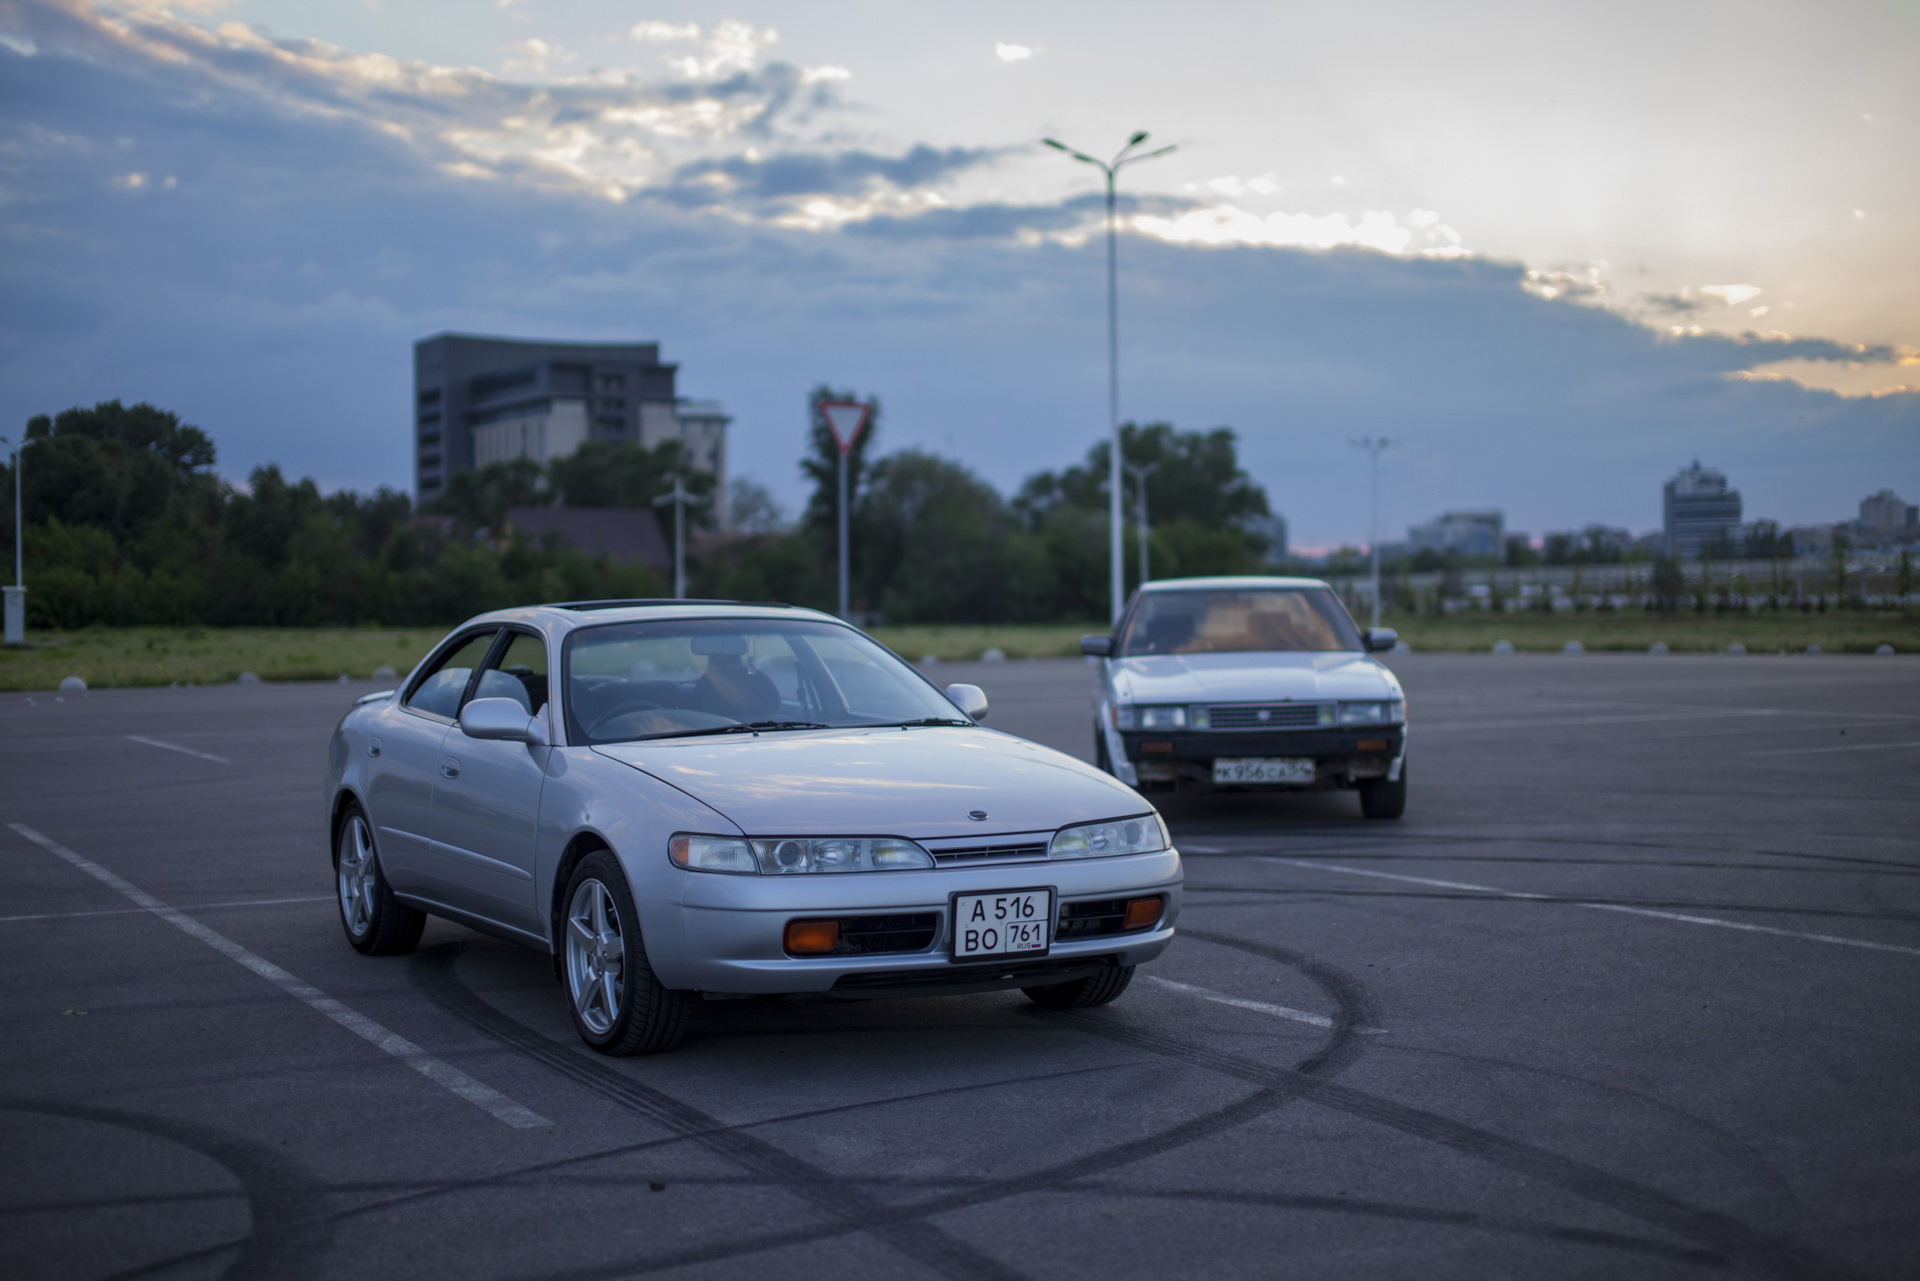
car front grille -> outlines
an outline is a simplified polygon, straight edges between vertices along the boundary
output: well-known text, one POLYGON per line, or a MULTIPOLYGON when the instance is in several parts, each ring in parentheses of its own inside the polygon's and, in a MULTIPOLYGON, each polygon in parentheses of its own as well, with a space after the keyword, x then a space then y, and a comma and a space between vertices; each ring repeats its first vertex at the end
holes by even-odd
POLYGON ((1323 707, 1331 711, 1331 704, 1304 703, 1279 703, 1275 704, 1241 704, 1212 706, 1207 709, 1210 728, 1216 731, 1259 730, 1312 728, 1331 723, 1331 716, 1323 721, 1323 707))
POLYGON ((939 921, 938 915, 930 912, 873 916, 838 917, 839 939, 833 954, 845 955, 920 952, 931 946, 939 921))
POLYGON ((986 844, 949 848, 935 848, 932 852, 938 866, 961 866, 979 862, 1036 860, 1048 858, 1048 847, 1047 843, 986 844))

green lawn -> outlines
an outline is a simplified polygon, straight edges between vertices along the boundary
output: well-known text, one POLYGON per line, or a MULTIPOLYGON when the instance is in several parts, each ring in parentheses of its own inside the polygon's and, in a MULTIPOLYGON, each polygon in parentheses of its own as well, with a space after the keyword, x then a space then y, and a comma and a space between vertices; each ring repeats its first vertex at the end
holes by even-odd
MULTIPOLYGON (((27 646, 0 648, 0 691, 48 690, 68 675, 78 675, 94 688, 231 682, 245 670, 264 680, 325 680, 344 674, 367 679, 383 666, 403 675, 446 632, 439 628, 254 629, 144 627, 55 633, 31 631, 27 646)), ((1920 652, 1920 614, 1857 612, 1657 615, 1625 610, 1618 613, 1466 613, 1440 618, 1405 615, 1384 618, 1416 652, 1486 652, 1498 640, 1508 640, 1520 651, 1557 652, 1576 639, 1589 650, 1641 651, 1658 640, 1675 652, 1723 651, 1737 641, 1753 653, 1798 652, 1816 644, 1829 653, 1869 653, 1884 642, 1904 653, 1920 652)), ((931 655, 947 662, 979 659, 987 649, 1000 649, 1009 659, 1076 656, 1080 634, 1100 630, 1100 623, 875 627, 875 636, 912 661, 931 655)))

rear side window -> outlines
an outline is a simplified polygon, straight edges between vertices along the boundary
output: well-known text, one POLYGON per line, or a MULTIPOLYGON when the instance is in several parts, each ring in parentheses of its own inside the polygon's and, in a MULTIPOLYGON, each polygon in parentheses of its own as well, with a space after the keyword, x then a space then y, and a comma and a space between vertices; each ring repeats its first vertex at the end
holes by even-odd
POLYGON ((471 636, 449 650, 407 698, 405 704, 409 709, 452 720, 457 717, 462 696, 474 669, 480 665, 496 635, 495 631, 489 630, 471 636))

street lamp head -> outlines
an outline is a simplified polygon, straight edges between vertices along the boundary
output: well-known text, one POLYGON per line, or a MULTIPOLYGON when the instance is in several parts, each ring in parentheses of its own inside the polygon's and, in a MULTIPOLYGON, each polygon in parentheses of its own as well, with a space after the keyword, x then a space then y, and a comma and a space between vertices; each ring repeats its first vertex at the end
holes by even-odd
POLYGON ((1142 130, 1134 133, 1128 140, 1128 147, 1136 146, 1146 141, 1149 136, 1148 131, 1142 130))
POLYGON ((1063 151, 1070 152, 1073 150, 1065 144, 1055 139, 1049 138, 1044 138, 1040 141, 1045 145, 1063 151))

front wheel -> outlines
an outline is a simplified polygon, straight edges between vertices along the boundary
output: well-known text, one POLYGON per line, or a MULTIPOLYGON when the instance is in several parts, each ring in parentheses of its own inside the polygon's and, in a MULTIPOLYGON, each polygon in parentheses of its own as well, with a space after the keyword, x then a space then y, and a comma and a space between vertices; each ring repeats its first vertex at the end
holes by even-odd
POLYGON ((1362 780, 1359 784, 1359 795, 1363 815, 1369 819, 1400 819, 1406 807, 1407 783, 1406 765, 1403 761, 1397 779, 1390 781, 1386 778, 1362 780))
POLYGON ((335 851, 337 899, 344 930, 352 947, 366 955, 389 955, 410 952, 418 944, 426 924, 425 914, 396 900, 382 873, 371 829, 360 803, 351 803, 342 821, 335 851))
POLYGON ((1110 1003, 1123 993, 1129 985, 1136 966, 1112 967, 1092 976, 1059 984, 1022 988, 1023 993, 1036 1004, 1049 1009, 1073 1009, 1093 1007, 1110 1003))
POLYGON ((692 1009, 691 993, 666 990, 655 977, 645 953, 637 914, 626 879, 613 855, 601 849, 580 860, 567 888, 562 967, 572 1019, 579 1035, 596 1051, 619 1056, 665 1052, 677 1046, 686 1032, 692 1009))

